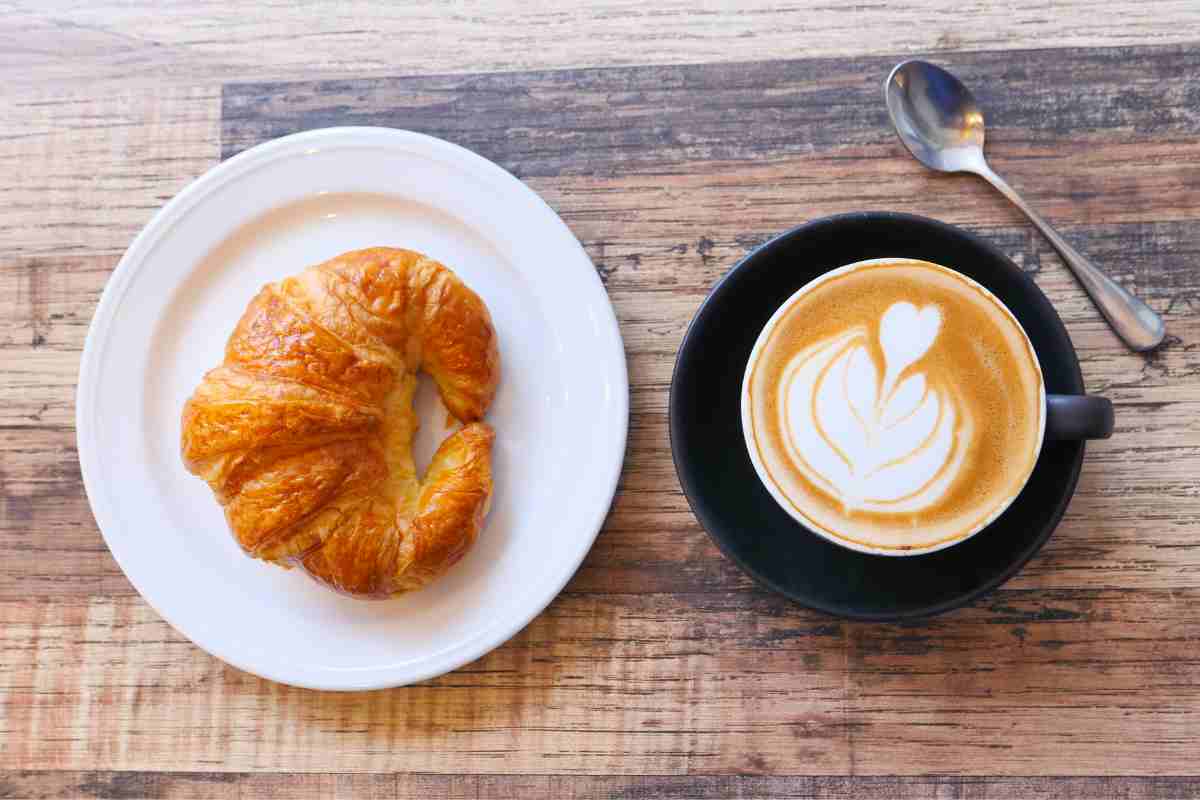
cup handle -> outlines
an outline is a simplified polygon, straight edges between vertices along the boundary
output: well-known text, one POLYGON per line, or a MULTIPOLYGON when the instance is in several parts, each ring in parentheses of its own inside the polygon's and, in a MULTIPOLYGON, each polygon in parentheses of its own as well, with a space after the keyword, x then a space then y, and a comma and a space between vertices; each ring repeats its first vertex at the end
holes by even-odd
POLYGON ((1047 417, 1045 433, 1045 440, 1107 439, 1112 435, 1114 424, 1114 413, 1111 401, 1103 397, 1092 395, 1047 395, 1047 417))

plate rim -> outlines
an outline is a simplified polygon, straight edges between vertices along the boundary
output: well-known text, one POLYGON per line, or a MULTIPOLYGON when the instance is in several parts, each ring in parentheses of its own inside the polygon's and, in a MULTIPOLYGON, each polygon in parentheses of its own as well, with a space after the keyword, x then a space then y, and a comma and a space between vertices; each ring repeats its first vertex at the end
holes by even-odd
POLYGON ((678 349, 672 371, 668 402, 668 430, 672 460, 681 489, 694 516, 724 556, 759 585, 800 606, 837 618, 854 621, 891 623, 928 619, 973 603, 1013 578, 1042 548, 1057 529, 1076 491, 1086 449, 1086 441, 1081 441, 1079 451, 1063 481, 1065 491, 1052 513, 1050 524, 998 575, 965 593, 939 603, 909 611, 876 614, 849 610, 799 596, 788 588, 777 583, 740 557, 713 528, 717 527, 696 498, 701 494, 689 478, 689 470, 681 461, 680 409, 676 399, 680 366, 695 332, 697 323, 711 304, 720 300, 719 294, 728 281, 769 250, 819 226, 855 222, 863 224, 875 218, 933 228, 959 237, 1003 262, 1031 286, 1043 299, 1051 312, 1047 317, 1068 344, 1072 355, 1071 378, 1080 393, 1084 391, 1083 377, 1076 350, 1066 327, 1057 311, 1036 282, 995 245, 965 228, 925 216, 886 210, 863 210, 817 217, 776 234, 744 255, 716 281, 691 318, 678 349))
POLYGON ((542 613, 572 579, 595 543, 613 503, 623 469, 628 441, 629 403, 628 368, 623 339, 611 299, 583 245, 558 214, 536 191, 495 162, 452 142, 415 131, 375 126, 336 126, 298 132, 263 142, 224 160, 194 178, 155 213, 133 239, 106 282, 91 318, 80 357, 75 394, 75 439, 84 492, 106 547, 142 600, 183 637, 212 656, 249 674, 299 688, 334 691, 362 691, 396 687, 424 681, 457 669, 503 645, 542 613), (601 469, 603 479, 589 526, 590 532, 580 536, 577 551, 562 563, 570 565, 546 593, 505 625, 499 625, 474 645, 444 660, 415 670, 388 666, 373 668, 366 679, 345 680, 346 671, 327 671, 326 678, 344 678, 335 682, 299 679, 275 668, 250 665, 207 635, 193 636, 143 591, 105 529, 122 527, 102 485, 95 426, 91 425, 99 384, 97 372, 108 345, 109 332, 117 322, 116 310, 156 245, 173 231, 174 225, 213 192, 252 171, 303 148, 350 147, 363 144, 403 151, 453 164, 491 185, 498 185, 521 196, 544 216, 544 223, 564 235, 587 267, 582 276, 605 302, 598 303, 614 388, 611 423, 615 435, 611 460, 601 469))

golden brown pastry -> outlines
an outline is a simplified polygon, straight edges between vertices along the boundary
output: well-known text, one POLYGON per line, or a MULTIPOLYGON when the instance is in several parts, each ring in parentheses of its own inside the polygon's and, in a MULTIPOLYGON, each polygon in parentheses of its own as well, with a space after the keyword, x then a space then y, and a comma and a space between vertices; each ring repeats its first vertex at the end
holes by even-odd
POLYGON ((486 305, 450 269, 416 252, 386 247, 349 252, 265 288, 252 300, 226 345, 224 362, 206 375, 183 409, 181 447, 186 468, 208 482, 222 506, 233 534, 247 554, 288 567, 298 564, 318 580, 339 591, 358 597, 384 597, 424 586, 461 558, 477 537, 490 502, 493 430, 481 420, 493 399, 500 376, 496 335, 486 305), (412 405, 418 368, 431 375, 448 410, 466 425, 443 441, 422 481, 417 477, 411 442, 418 425, 412 405))

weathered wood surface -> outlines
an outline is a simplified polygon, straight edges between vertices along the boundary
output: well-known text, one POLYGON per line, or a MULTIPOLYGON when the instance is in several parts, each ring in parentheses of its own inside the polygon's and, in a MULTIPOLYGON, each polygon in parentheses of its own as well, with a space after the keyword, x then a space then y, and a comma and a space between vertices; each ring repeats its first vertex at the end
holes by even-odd
MULTIPOLYGON (((335 37, 290 43, 279 23, 260 45, 265 70, 248 69, 249 37, 281 12, 269 8, 242 33, 217 32, 225 7, 200 8, 173 26, 150 18, 121 56, 105 37, 129 29, 137 8, 74 11, 56 33, 80 46, 74 55, 37 51, 57 12, 6 10, 0 1, 0 60, 25 81, 0 97, 0 540, 0 771, 0 796, 247 797, 293 794, 406 797, 1196 797, 1200 767, 1200 79, 1200 30, 1189 26, 1193 4, 1113 4, 1106 12, 1069 8, 1057 39, 1018 4, 1012 20, 944 24, 960 38, 930 43, 909 30, 893 48, 852 44, 832 31, 853 24, 840 8, 808 13, 818 37, 804 52, 837 57, 762 61, 795 52, 772 42, 797 19, 794 12, 747 17, 762 52, 733 38, 719 56, 710 45, 734 17, 663 9, 686 32, 648 53, 651 25, 595 16, 576 60, 562 49, 582 11, 551 15, 531 40, 514 32, 534 11, 513 12, 506 41, 472 54, 438 48, 427 62, 354 60, 335 37), (630 359, 632 414, 627 464, 613 510, 591 554, 560 600, 513 641, 465 669, 414 688, 332 696, 277 686, 224 667, 179 636, 136 596, 104 546, 83 496, 74 446, 73 395, 79 353, 96 299, 125 246, 158 206, 216 161, 264 139, 305 128, 348 123, 408 127, 457 141, 501 163, 542 193, 584 242, 612 295, 630 359), (664 407, 676 346, 705 291, 743 253, 775 232, 817 215, 864 208, 912 210, 964 225, 993 239, 1034 275, 1059 308, 1080 353, 1087 385, 1117 402, 1117 436, 1090 447, 1079 491, 1060 530, 1018 578, 976 606, 927 622, 898 626, 845 623, 802 610, 761 591, 718 554, 687 509, 671 466, 664 407), (937 53, 976 87, 989 112, 989 157, 1076 244, 1167 316, 1171 342, 1152 357, 1126 353, 1046 244, 981 182, 931 175, 906 156, 887 129, 878 86, 891 63, 909 50, 1142 42, 1153 46, 937 53), (431 71, 691 60, 691 56, 725 63, 434 76, 431 71), (597 55, 609 24, 630 38, 631 49, 597 55)), ((371 41, 418 9, 360 24, 347 43, 371 41)), ((476 29, 477 19, 443 16, 439 35, 476 29)), ((857 16, 866 31, 891 19, 882 10, 857 16)))
POLYGON ((444 2, 379 4, 364 0, 341 2, 259 2, 250 8, 221 0, 186 0, 166 15, 155 0, 101 0, 80 5, 53 0, 5 0, 0 3, 0 66, 6 74, 0 92, 111 82, 121 86, 214 83, 251 78, 328 77, 701 62, 892 53, 1192 42, 1200 38, 1200 11, 1192 0, 1108 0, 1101 6, 1092 0, 1057 0, 1050 10, 1042 0, 1013 0, 948 7, 940 0, 861 4, 808 0, 786 3, 769 0, 697 3, 690 0, 662 0, 651 5, 638 0, 543 4, 509 0, 464 5, 444 2))
POLYGON ((1191 800, 1200 794, 1200 780, 1184 778, 1030 778, 888 777, 866 778, 798 776, 510 776, 506 775, 298 774, 209 772, 80 772, 30 771, 0 776, 0 797, 54 798, 67 797, 95 797, 129 800, 136 798, 187 798, 191 800, 270 800, 282 797, 319 797, 328 800, 392 800, 407 798, 437 798, 441 800, 475 800, 494 797, 536 800, 730 800, 860 800, 865 797, 881 797, 890 800, 1014 800, 1066 800, 1113 797, 1123 800, 1191 800))

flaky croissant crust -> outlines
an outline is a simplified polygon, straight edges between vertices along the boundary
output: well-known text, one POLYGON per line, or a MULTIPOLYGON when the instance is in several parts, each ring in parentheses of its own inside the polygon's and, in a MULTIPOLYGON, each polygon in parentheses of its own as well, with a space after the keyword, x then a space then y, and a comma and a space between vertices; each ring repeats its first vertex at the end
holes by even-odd
POLYGON ((424 586, 461 558, 477 537, 490 502, 493 430, 481 420, 491 403, 499 381, 499 359, 495 332, 486 305, 449 268, 413 250, 373 248, 346 253, 265 288, 251 301, 226 345, 224 363, 206 374, 182 413, 181 452, 186 467, 210 485, 240 546, 250 555, 288 567, 298 565, 319 581, 353 596, 384 597, 424 586), (418 369, 432 376, 448 410, 466 425, 443 441, 422 481, 413 462, 412 439, 418 425, 412 403, 418 369))

